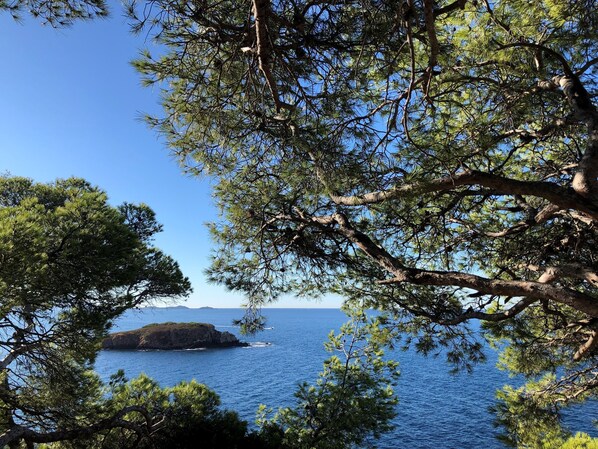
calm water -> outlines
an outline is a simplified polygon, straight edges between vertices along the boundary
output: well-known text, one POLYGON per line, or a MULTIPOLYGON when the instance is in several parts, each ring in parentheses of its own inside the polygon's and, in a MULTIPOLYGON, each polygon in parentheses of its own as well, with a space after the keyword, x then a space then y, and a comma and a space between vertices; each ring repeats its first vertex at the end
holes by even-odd
MULTIPOLYGON (((97 359, 96 369, 104 379, 121 367, 130 379, 143 372, 157 380, 163 386, 171 386, 183 380, 195 379, 207 385, 219 394, 225 407, 236 410, 243 419, 253 422, 258 405, 263 404, 275 408, 280 405, 292 405, 295 388, 300 381, 314 381, 327 355, 322 345, 331 329, 336 329, 346 321, 346 316, 338 309, 266 309, 269 329, 253 337, 238 337, 251 343, 252 347, 187 351, 102 351, 97 359)), ((400 363, 401 376, 396 390, 400 401, 395 430, 378 443, 378 448, 425 449, 497 449, 505 447, 495 439, 497 430, 492 426, 493 417, 487 410, 494 400, 494 390, 511 381, 507 375, 494 367, 496 356, 489 352, 489 362, 476 368, 473 374, 450 375, 443 359, 427 358, 411 352, 397 351, 391 355, 400 363)), ((233 319, 242 316, 242 309, 149 309, 129 312, 117 322, 116 330, 131 330, 150 323, 171 321, 186 322, 194 321, 212 323, 220 330, 226 330, 239 336, 237 328, 231 325, 233 319)), ((570 412, 566 418, 576 429, 598 436, 591 419, 598 417, 598 402, 570 412)))

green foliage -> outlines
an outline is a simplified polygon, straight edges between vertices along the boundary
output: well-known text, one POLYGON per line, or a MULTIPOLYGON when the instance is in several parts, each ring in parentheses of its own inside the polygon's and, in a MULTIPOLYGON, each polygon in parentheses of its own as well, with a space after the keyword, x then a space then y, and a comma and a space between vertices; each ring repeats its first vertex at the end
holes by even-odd
POLYGON ((506 435, 501 436, 501 440, 510 447, 537 449, 573 449, 594 448, 598 447, 598 440, 582 432, 572 436, 561 426, 559 416, 558 402, 542 394, 542 388, 549 384, 546 380, 536 383, 530 382, 524 387, 517 389, 506 387, 497 394, 500 401, 496 408, 497 416, 497 422, 503 426, 507 431, 506 435))
POLYGON ((81 179, 60 180, 50 184, 36 184, 25 178, 0 177, 0 186, 0 313, 0 447, 23 434, 24 429, 44 433, 60 428, 79 427, 91 424, 97 415, 98 381, 89 371, 99 347, 113 320, 126 310, 147 302, 188 295, 191 283, 181 273, 176 262, 150 245, 152 234, 160 229, 151 210, 145 205, 127 205, 117 208, 110 206, 105 193, 81 179))
MULTIPOLYGON (((583 433, 577 433, 576 435, 568 438, 558 449, 598 449, 598 438, 592 438, 588 435, 583 433)), ((549 446, 547 449, 551 448, 549 446)))
MULTIPOLYGON (((247 424, 239 419, 235 412, 220 410, 220 401, 216 393, 196 381, 182 382, 171 388, 160 388, 156 382, 144 375, 125 383, 117 382, 112 385, 112 393, 108 402, 111 408, 115 411, 131 406, 142 406, 157 423, 151 435, 139 442, 136 433, 122 429, 95 436, 95 442, 86 447, 117 448, 121 449, 129 447, 152 448, 194 448, 201 442, 201 447, 217 449, 250 448, 255 437, 248 435, 247 424)), ((140 425, 145 422, 143 416, 138 416, 140 425)))
POLYGON ((534 384, 516 390, 508 386, 497 393, 499 401, 496 409, 498 422, 507 430, 508 434, 501 436, 502 441, 512 447, 533 448, 542 448, 545 441, 562 441, 565 434, 559 423, 558 410, 539 395, 534 393, 534 384))
POLYGON ((95 18, 107 17, 108 11, 105 0, 0 0, 0 12, 7 11, 15 20, 21 21, 24 12, 37 19, 41 19, 44 24, 48 24, 54 27, 63 27, 68 26, 78 20, 87 20, 95 18))
MULTIPOLYGON (((537 381, 529 381, 523 386, 517 389, 507 386, 497 393, 498 402, 495 408, 497 422, 507 431, 500 439, 511 447, 548 449, 586 447, 585 444, 592 445, 598 444, 598 439, 594 439, 584 434, 578 434, 572 437, 568 430, 563 428, 560 421, 560 413, 562 405, 572 403, 571 399, 565 397, 563 391, 555 390, 556 375, 548 375, 537 381)), ((590 393, 575 398, 576 403, 582 402, 590 393)), ((565 381, 561 381, 564 392, 568 387, 565 381)), ((583 380, 578 382, 582 384, 583 380)))
POLYGON ((284 433, 274 433, 280 440, 281 447, 291 449, 329 449, 370 447, 381 434, 392 429, 391 421, 396 415, 397 398, 393 394, 392 385, 398 376, 397 363, 383 358, 383 347, 389 345, 393 335, 378 318, 367 318, 363 311, 353 310, 351 320, 342 327, 339 334, 330 333, 326 348, 332 355, 324 362, 324 369, 313 386, 303 382, 296 393, 297 403, 294 407, 280 408, 272 419, 267 418, 268 411, 265 406, 261 407, 258 422, 264 434, 271 435, 275 429, 284 433))
POLYGON ((123 417, 132 425, 127 428, 115 428, 95 433, 90 437, 64 441, 43 445, 42 449, 74 449, 82 447, 93 449, 160 448, 189 449, 197 447, 209 449, 270 449, 266 442, 256 435, 248 432, 247 423, 241 421, 235 413, 220 409, 220 401, 216 393, 205 386, 194 381, 180 383, 171 388, 162 388, 153 380, 143 374, 129 381, 124 378, 124 373, 120 372, 114 375, 109 387, 98 401, 101 412, 97 417, 108 416, 121 410, 135 409, 123 417), (151 431, 140 434, 137 428, 150 427, 151 431))
POLYGON ((223 217, 210 228, 219 245, 208 273, 211 280, 246 294, 252 314, 244 324, 259 327, 258 307, 288 293, 311 297, 332 293, 362 300, 366 306, 385 311, 416 348, 426 354, 443 348, 453 366, 468 369, 484 357, 473 320, 483 320, 482 335, 502 351, 501 366, 534 382, 548 382, 536 393, 551 402, 523 410, 533 418, 536 410, 552 409, 558 394, 560 406, 596 397, 596 369, 598 362, 598 227, 598 114, 594 101, 597 92, 598 8, 595 0, 397 1, 209 0, 188 5, 176 0, 151 0, 152 8, 129 6, 137 32, 145 28, 165 49, 159 58, 146 53, 135 64, 146 84, 163 88, 164 116, 147 119, 164 135, 186 171, 215 177, 215 196, 223 217))

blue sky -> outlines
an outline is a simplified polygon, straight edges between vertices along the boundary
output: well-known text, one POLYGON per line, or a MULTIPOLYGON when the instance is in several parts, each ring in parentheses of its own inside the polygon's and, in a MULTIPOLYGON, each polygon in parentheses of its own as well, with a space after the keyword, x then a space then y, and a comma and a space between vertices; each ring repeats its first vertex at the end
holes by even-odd
MULTIPOLYGON (((141 87, 140 78, 129 63, 148 43, 143 36, 131 35, 120 6, 113 5, 108 19, 76 23, 73 27, 58 30, 29 19, 17 24, 7 13, 0 13, 0 136, 0 172, 29 177, 41 182, 73 176, 82 177, 106 190, 113 204, 124 202, 145 202, 155 210, 165 230, 156 238, 156 245, 179 261, 183 271, 192 281, 194 293, 184 304, 188 306, 238 307, 243 301, 242 296, 228 292, 223 287, 206 284, 203 273, 213 246, 204 223, 216 219, 217 213, 211 202, 209 181, 184 176, 160 139, 140 118, 145 113, 159 113, 159 90, 141 87)), ((337 307, 340 301, 331 297, 315 303, 289 298, 276 303, 275 307, 337 307)))

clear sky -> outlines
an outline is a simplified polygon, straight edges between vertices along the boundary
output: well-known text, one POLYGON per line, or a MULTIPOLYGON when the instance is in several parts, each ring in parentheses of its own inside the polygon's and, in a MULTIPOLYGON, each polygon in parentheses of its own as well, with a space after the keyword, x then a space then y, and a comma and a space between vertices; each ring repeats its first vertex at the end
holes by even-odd
MULTIPOLYGON (((243 300, 242 296, 228 292, 221 286, 207 284, 203 273, 213 246, 204 223, 218 218, 210 197, 210 187, 208 181, 184 176, 158 136, 139 119, 145 113, 160 113, 159 91, 141 87, 140 78, 129 63, 148 43, 143 36, 131 35, 121 6, 113 3, 109 19, 76 23, 73 27, 57 30, 30 19, 17 24, 8 13, 0 13, 0 171, 44 182, 72 176, 82 177, 105 190, 114 205, 124 202, 144 202, 154 209, 165 230, 156 238, 156 245, 179 262, 183 271, 191 280, 195 293, 183 304, 188 306, 239 307, 243 300)), ((328 298, 316 303, 289 298, 272 305, 276 307, 337 307, 341 302, 336 298, 328 298)))

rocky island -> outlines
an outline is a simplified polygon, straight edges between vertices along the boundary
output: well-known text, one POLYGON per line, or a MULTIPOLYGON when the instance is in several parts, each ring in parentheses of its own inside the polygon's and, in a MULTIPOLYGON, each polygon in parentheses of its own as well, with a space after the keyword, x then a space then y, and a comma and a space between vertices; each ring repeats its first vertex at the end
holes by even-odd
POLYGON ((102 349, 144 349, 167 350, 248 346, 248 344, 241 342, 231 333, 217 331, 214 325, 205 323, 177 323, 167 322, 147 325, 139 329, 110 334, 102 343, 102 349))

